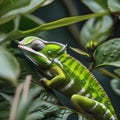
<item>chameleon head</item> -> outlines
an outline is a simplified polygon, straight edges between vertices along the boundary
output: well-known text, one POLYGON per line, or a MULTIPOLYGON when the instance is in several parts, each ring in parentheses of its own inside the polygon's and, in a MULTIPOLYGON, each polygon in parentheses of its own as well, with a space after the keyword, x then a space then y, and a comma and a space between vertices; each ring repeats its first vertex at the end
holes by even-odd
POLYGON ((62 44, 55 42, 48 42, 41 39, 37 37, 31 36, 29 37, 24 38, 21 42, 20 40, 18 47, 22 50, 25 55, 29 59, 35 64, 39 65, 39 66, 44 68, 48 67, 53 63, 51 62, 55 59, 54 58, 58 57, 56 56, 65 52, 65 50, 66 46, 62 44))

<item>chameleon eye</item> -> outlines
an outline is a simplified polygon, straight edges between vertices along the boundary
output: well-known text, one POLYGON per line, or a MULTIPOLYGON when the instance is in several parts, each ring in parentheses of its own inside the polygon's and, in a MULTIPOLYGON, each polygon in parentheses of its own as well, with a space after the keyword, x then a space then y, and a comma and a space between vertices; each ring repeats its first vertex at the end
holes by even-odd
POLYGON ((31 48, 36 51, 39 51, 45 46, 44 43, 39 40, 36 40, 31 43, 31 48))
POLYGON ((53 53, 51 52, 53 51, 49 50, 47 51, 48 55, 51 55, 53 53))

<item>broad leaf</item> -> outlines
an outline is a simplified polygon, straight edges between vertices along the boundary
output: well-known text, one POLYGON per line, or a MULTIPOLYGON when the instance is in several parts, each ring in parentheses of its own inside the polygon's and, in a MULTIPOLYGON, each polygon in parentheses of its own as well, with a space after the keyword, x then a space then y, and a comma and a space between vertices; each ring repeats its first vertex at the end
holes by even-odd
POLYGON ((112 80, 111 81, 111 86, 115 93, 119 95, 120 97, 120 79, 114 79, 112 80))
POLYGON ((107 3, 108 1, 108 6, 112 13, 113 12, 119 12, 120 14, 120 0, 108 0, 107 3))
POLYGON ((92 41, 93 43, 97 43, 95 44, 97 45, 106 40, 106 39, 109 35, 111 32, 113 24, 113 21, 111 17, 109 16, 104 16, 104 17, 89 19, 85 24, 82 29, 80 33, 80 38, 81 42, 85 48, 86 47, 90 45, 87 45, 92 41))
POLYGON ((115 38, 113 39, 108 41, 102 44, 96 49, 94 54, 95 62, 95 66, 97 67, 105 65, 110 65, 118 67, 120 67, 120 38, 115 38))
MULTIPOLYGON (((102 1, 104 0, 81 0, 84 4, 88 6, 93 12, 97 12, 106 11, 104 10, 108 9, 107 4, 107 0, 102 1)), ((110 0, 108 0, 108 1, 109 1, 110 0)))
POLYGON ((18 0, 11 1, 12 0, 7 1, 9 0, 5 0, 6 6, 5 8, 4 4, 2 5, 1 6, 1 10, 3 7, 3 11, 1 12, 0 13, 1 17, 0 18, 0 24, 4 23, 16 16, 20 15, 24 15, 24 14, 32 12, 38 8, 38 7, 42 6, 42 4, 47 0, 30 0, 24 1, 26 0, 20 0, 18 3, 18 0), (15 1, 15 3, 13 2, 15 1))
POLYGON ((17 61, 14 57, 15 56, 10 55, 12 54, 10 53, 5 49, 2 47, 0 47, 0 79, 5 80, 7 80, 13 83, 14 84, 18 83, 17 82, 17 80, 19 73, 19 65, 17 61))

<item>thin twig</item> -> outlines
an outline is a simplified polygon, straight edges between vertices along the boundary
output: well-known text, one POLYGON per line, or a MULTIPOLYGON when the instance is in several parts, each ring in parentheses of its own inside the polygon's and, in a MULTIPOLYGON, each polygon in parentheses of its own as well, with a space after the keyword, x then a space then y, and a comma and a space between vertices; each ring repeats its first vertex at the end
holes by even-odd
POLYGON ((17 106, 19 101, 20 95, 22 91, 23 87, 23 83, 22 83, 19 85, 18 86, 16 90, 15 95, 12 102, 12 106, 11 107, 9 120, 15 120, 16 115, 15 117, 16 114, 17 106))
POLYGON ((97 70, 98 70, 105 76, 109 78, 115 79, 119 79, 119 77, 107 70, 103 68, 97 68, 97 70))
MULTIPOLYGON (((71 16, 77 16, 78 14, 78 13, 75 7, 74 6, 73 2, 71 0, 67 1, 69 0, 62 0, 63 3, 70 17, 71 16)), ((77 25, 75 24, 71 25, 70 26, 69 24, 68 29, 74 38, 79 44, 80 42, 80 35, 79 31, 80 31, 77 25)))
POLYGON ((31 75, 27 75, 26 77, 24 86, 23 91, 22 98, 25 102, 27 99, 27 98, 29 90, 32 77, 31 75))
POLYGON ((32 77, 31 75, 27 75, 25 80, 25 84, 21 83, 22 84, 19 84, 16 90, 15 95, 12 102, 11 110, 9 120, 15 120, 16 116, 16 113, 19 100, 20 96, 20 95, 23 89, 22 99, 25 101, 27 98, 28 93, 31 81, 32 77))

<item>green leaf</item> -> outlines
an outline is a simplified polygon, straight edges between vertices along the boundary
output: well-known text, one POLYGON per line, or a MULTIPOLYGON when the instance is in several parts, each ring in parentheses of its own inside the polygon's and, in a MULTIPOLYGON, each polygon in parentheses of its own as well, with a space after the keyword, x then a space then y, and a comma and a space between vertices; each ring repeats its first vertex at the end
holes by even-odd
POLYGON ((17 39, 31 35, 40 33, 41 32, 57 28, 73 24, 79 22, 80 22, 87 19, 91 18, 98 17, 110 14, 109 11, 105 11, 105 12, 98 13, 85 15, 80 16, 68 17, 64 18, 48 23, 46 23, 32 29, 26 30, 27 31, 15 30, 10 32, 2 41, 5 40, 13 40, 17 39))
MULTIPOLYGON (((0 119, 3 120, 7 120, 9 115, 9 111, 7 110, 2 110, 4 111, 0 111, 0 119)), ((3 109, 5 109, 4 107, 3 109)), ((1 104, 2 104, 2 103, 1 102, 1 104)))
POLYGON ((112 13, 113 12, 119 12, 120 14, 120 0, 108 0, 107 3, 108 1, 108 6, 112 13))
POLYGON ((71 49, 77 53, 84 56, 89 57, 91 56, 86 52, 80 49, 71 47, 69 48, 71 49))
POLYGON ((5 0, 0 0, 0 6, 4 1, 5 0))
POLYGON ((78 114, 78 120, 93 120, 91 119, 90 119, 84 116, 85 115, 78 114))
MULTIPOLYGON (((11 85, 11 83, 2 81, 0 81, 0 87, 1 85, 0 89, 0 93, 1 92, 5 94, 10 95, 14 94, 15 86, 11 85)), ((3 97, 2 94, 1 96, 3 97)))
POLYGON ((25 15, 16 17, 16 19, 10 21, 4 24, 0 25, 0 28, 2 28, 2 30, 8 30, 5 32, 10 32, 10 30, 8 29, 12 28, 13 31, 13 29, 26 30, 31 29, 40 25, 44 23, 42 20, 35 16, 31 14, 27 14, 29 15, 25 15), (10 26, 14 26, 14 28, 13 28, 10 26))
POLYGON ((17 83, 17 79, 19 75, 19 65, 17 61, 14 57, 15 56, 10 55, 12 54, 10 53, 5 49, 2 47, 0 47, 0 79, 5 80, 9 80, 7 81, 14 83, 12 84, 16 84, 17 83))
POLYGON ((55 0, 46 0, 46 2, 41 6, 45 6, 48 5, 54 1, 55 0))
POLYGON ((14 0, 4 0, 0 6, 0 16, 1 16, 12 10, 22 7, 27 6, 30 2, 30 0, 23 0, 25 1, 21 0, 22 1, 14 0))
POLYGON ((120 80, 116 79, 112 79, 114 80, 111 80, 111 86, 115 93, 119 95, 120 97, 120 80))
POLYGON ((0 18, 0 24, 2 24, 10 20, 11 19, 12 19, 16 16, 20 15, 24 15, 24 14, 33 12, 35 10, 41 6, 42 6, 42 4, 47 0, 30 0, 24 1, 26 0, 20 0, 18 3, 18 0, 14 0, 15 2, 15 3, 10 0, 8 1, 9 0, 4 0, 9 2, 5 2, 7 6, 5 8, 4 3, 1 7, 1 10, 3 7, 3 11, 1 13, 0 11, 0 15, 2 15, 0 18), (9 5, 11 5, 12 3, 13 7, 9 5))
MULTIPOLYGON (((36 120, 40 119, 43 120, 41 119, 46 120, 68 120, 74 112, 74 111, 71 110, 67 108, 54 105, 55 104, 51 104, 43 101, 39 101, 41 102, 41 106, 39 106, 39 109, 34 112, 33 112, 28 116, 26 120, 36 120)), ((79 118, 77 119, 74 118, 74 120, 91 120, 89 119, 83 115, 81 114, 79 114, 79 118)))
POLYGON ((120 68, 116 69, 114 71, 120 78, 120 68))
POLYGON ((82 29, 80 33, 80 38, 81 42, 85 48, 86 47, 90 45, 87 45, 92 41, 93 43, 97 43, 95 44, 97 45, 106 40, 106 39, 109 35, 111 32, 113 24, 113 21, 111 17, 109 16, 104 16, 104 17, 89 19, 85 24, 82 29))
POLYGON ((37 17, 33 15, 29 14, 30 15, 21 16, 19 22, 19 23, 18 27, 19 25, 18 29, 22 30, 26 30, 31 29, 43 24, 44 22, 40 19, 37 17))
MULTIPOLYGON (((33 84, 32 85, 28 92, 27 96, 23 95, 24 93, 25 95, 26 89, 25 90, 27 84, 22 87, 22 89, 18 92, 20 93, 15 95, 17 99, 19 99, 16 106, 17 110, 15 111, 14 112, 13 117, 15 113, 16 118, 11 120, 39 120, 67 120, 73 113, 77 115, 77 113, 80 119, 81 117, 81 120, 90 120, 80 113, 74 111, 66 107, 61 106, 56 98, 52 92, 51 93, 47 91, 43 87, 33 84), (27 99, 24 99, 25 98, 27 99)), ((16 104, 13 99, 13 107, 16 104)))
POLYGON ((41 25, 39 28, 41 31, 49 30, 54 29, 56 28, 65 26, 70 25, 75 23, 80 22, 87 19, 91 18, 98 17, 110 14, 109 11, 107 11, 98 13, 84 15, 78 16, 68 17, 57 20, 52 22, 41 25))
MULTIPOLYGON (((99 12, 104 11, 108 9, 107 2, 107 0, 102 1, 104 0, 81 0, 84 4, 88 6, 93 12, 99 12)), ((109 1, 110 0, 108 0, 108 1, 109 1)))
MULTIPOLYGON (((69 109, 70 108, 60 106, 59 103, 53 94, 49 92, 46 92, 44 88, 40 93, 40 96, 33 101, 30 107, 26 120, 35 120, 39 119, 50 120, 67 120, 73 113, 78 114, 78 113, 74 111, 69 109)), ((83 119, 88 120, 90 119, 85 119, 87 118, 83 115, 79 113, 79 116, 81 116, 81 120, 83 119)))
POLYGON ((1 16, 0 20, 0 24, 2 24, 9 21, 10 20, 16 18, 13 16, 8 16, 10 17, 6 17, 2 18, 1 16))
POLYGON ((5 99, 10 102, 12 101, 12 97, 11 96, 4 93, 0 92, 0 96, 1 96, 5 99))
POLYGON ((35 67, 34 65, 33 67, 32 63, 31 65, 29 61, 28 63, 28 61, 24 59, 19 58, 17 59, 20 65, 21 73, 19 79, 22 80, 27 76, 25 75, 31 74, 34 79, 33 78, 33 82, 37 82, 38 83, 41 76, 39 72, 38 74, 38 72, 35 67))
MULTIPOLYGON (((7 120, 9 115, 9 112, 10 112, 9 109, 10 108, 11 96, 9 96, 8 94, 0 92, 0 120, 7 120)), ((6 86, 3 86, 3 89, 4 89, 4 87, 6 88, 6 86)), ((1 86, 0 86, 0 90, 1 90, 1 86)), ((1 85, 1 84, 0 84, 1 85)))
POLYGON ((6 34, 13 30, 14 28, 14 21, 12 20, 10 21, 9 21, 5 23, 0 25, 0 33, 2 34, 6 34))
MULTIPOLYGON (((40 110, 41 105, 44 106, 45 104, 46 101, 46 105, 50 104, 48 105, 53 104, 51 105, 55 104, 59 104, 58 100, 57 99, 53 94, 54 93, 50 92, 52 93, 45 91, 45 89, 41 90, 39 93, 39 97, 36 98, 32 103, 29 109, 29 113, 31 113, 35 111, 36 110, 40 110)), ((55 109, 56 111, 56 107, 57 107, 56 105, 55 109)), ((50 110, 46 111, 49 112, 49 111, 50 110)))
MULTIPOLYGON (((44 23, 43 21, 36 17, 37 16, 32 15, 28 14, 30 15, 21 16, 16 18, 17 19, 11 20, 5 23, 0 25, 0 41, 1 41, 6 38, 9 34, 9 33, 16 32, 13 34, 18 34, 20 31, 18 29, 22 30, 26 30, 31 29, 40 25, 44 23)), ((44 36, 44 35, 42 32, 40 35, 44 36)), ((9 39, 8 40, 11 38, 9 37, 8 36, 9 39)))
POLYGON ((94 54, 95 62, 95 66, 97 67, 106 65, 110 65, 118 67, 120 67, 120 38, 115 38, 113 39, 112 39, 102 44, 95 50, 94 54))
POLYGON ((120 67, 120 60, 118 61, 109 63, 108 65, 118 67, 120 67))
MULTIPOLYGON (((50 103, 43 101, 39 101, 38 103, 37 101, 38 107, 36 110, 35 108, 33 112, 32 110, 27 117, 27 119, 25 120, 36 120, 40 119, 43 120, 41 119, 48 120, 68 120, 69 116, 70 118, 73 113, 77 115, 78 114, 74 111, 68 108, 67 108, 60 106, 50 103)), ((83 115, 79 113, 78 112, 79 119, 80 120, 91 120, 89 119, 83 115)), ((78 119, 74 119, 77 120, 78 120, 78 119)))

